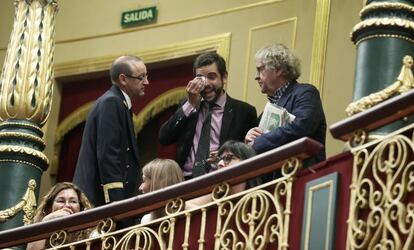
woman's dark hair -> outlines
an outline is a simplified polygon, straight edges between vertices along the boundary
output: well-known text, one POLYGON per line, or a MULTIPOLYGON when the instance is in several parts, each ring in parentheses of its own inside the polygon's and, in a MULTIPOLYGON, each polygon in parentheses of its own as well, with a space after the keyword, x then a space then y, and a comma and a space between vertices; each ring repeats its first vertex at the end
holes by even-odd
POLYGON ((226 142, 219 148, 218 152, 218 156, 222 155, 225 152, 231 152, 241 160, 243 160, 247 159, 256 155, 254 149, 250 146, 242 142, 231 140, 230 140, 226 142))
POLYGON ((92 208, 93 206, 85 195, 77 186, 72 183, 68 182, 61 182, 52 187, 49 191, 42 199, 34 217, 34 223, 42 221, 43 217, 47 215, 52 212, 52 208, 54 200, 58 193, 59 193, 63 190, 69 189, 73 189, 76 193, 78 197, 80 206, 80 211, 83 211, 92 208))
MULTIPOLYGON (((64 190, 71 189, 75 191, 78 197, 80 206, 80 211, 85 211, 83 210, 91 209, 93 206, 89 201, 85 194, 74 184, 69 182, 61 182, 53 186, 46 195, 42 198, 39 206, 36 211, 33 222, 36 223, 42 221, 45 216, 52 212, 52 208, 54 200, 59 193, 64 190)), ((70 233, 68 237, 68 243, 81 240, 88 238, 91 231, 91 229, 83 229, 85 230, 70 233)), ((49 241, 46 241, 46 247, 49 248, 50 246, 49 241)))

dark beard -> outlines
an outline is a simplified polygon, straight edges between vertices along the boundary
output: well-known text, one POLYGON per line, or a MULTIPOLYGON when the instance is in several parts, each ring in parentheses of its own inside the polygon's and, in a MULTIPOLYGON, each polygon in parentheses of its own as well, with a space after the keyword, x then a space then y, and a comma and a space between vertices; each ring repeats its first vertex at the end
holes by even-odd
MULTIPOLYGON (((217 100, 221 95, 224 91, 223 92, 224 87, 222 83, 221 87, 215 88, 213 85, 212 88, 216 95, 215 96, 213 100, 207 102, 211 103, 215 103, 217 100)), ((203 95, 204 90, 205 91, 204 89, 202 93, 201 91, 201 94, 203 98, 204 99, 205 99, 203 95)))

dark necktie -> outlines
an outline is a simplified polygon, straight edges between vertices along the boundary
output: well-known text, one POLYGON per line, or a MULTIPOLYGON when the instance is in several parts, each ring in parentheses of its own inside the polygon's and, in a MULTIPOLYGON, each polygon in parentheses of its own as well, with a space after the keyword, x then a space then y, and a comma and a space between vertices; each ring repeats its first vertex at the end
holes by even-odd
POLYGON ((207 111, 204 119, 203 124, 201 131, 197 150, 195 156, 195 160, 193 170, 193 177, 196 177, 206 173, 206 168, 205 170, 206 161, 204 161, 208 158, 210 149, 210 139, 211 121, 213 108, 214 104, 206 103, 208 102, 203 102, 203 106, 206 106, 207 111))

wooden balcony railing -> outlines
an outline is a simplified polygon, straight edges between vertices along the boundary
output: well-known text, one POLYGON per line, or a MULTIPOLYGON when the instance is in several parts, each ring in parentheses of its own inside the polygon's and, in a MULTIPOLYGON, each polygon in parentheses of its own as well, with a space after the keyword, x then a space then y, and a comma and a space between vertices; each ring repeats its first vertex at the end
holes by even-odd
MULTIPOLYGON (((125 235, 132 234, 136 240, 137 235, 143 235, 147 233, 155 232, 154 236, 157 240, 162 235, 168 238, 157 243, 160 250, 175 244, 181 244, 180 248, 187 249, 189 242, 172 243, 170 239, 178 236, 167 229, 173 230, 173 225, 179 217, 184 228, 179 237, 187 235, 191 229, 184 226, 190 223, 190 216, 200 216, 204 218, 209 215, 205 212, 211 207, 215 207, 215 213, 221 214, 227 211, 226 204, 231 207, 240 206, 239 199, 251 199, 244 204, 250 208, 253 214, 246 210, 243 216, 264 215, 259 212, 263 210, 269 214, 263 217, 268 226, 273 225, 279 229, 271 228, 265 230, 269 235, 263 235, 253 232, 257 225, 249 224, 238 228, 243 230, 248 227, 247 234, 250 242, 256 242, 264 240, 268 242, 279 238, 278 242, 274 243, 283 248, 287 247, 292 188, 292 183, 295 173, 301 165, 301 161, 319 152, 324 147, 314 140, 303 138, 281 147, 251 158, 233 166, 157 191, 82 212, 58 219, 17 228, 0 232, 0 248, 15 246, 36 240, 48 238, 55 233, 64 230, 63 234, 96 226, 99 223, 111 222, 142 215, 165 206, 170 207, 181 203, 186 200, 211 192, 215 189, 226 190, 229 186, 240 183, 258 176, 283 168, 283 173, 280 180, 255 189, 256 193, 250 190, 240 193, 237 197, 222 195, 216 201, 216 205, 210 203, 198 210, 180 212, 180 210, 174 211, 170 217, 157 220, 148 225, 139 225, 119 232, 103 231, 100 237, 82 242, 81 245, 86 248, 98 245, 105 249, 110 249, 118 247, 125 250, 118 244, 127 244, 119 240, 125 239, 125 235), (271 189, 273 200, 264 202, 265 192, 260 190, 271 189), (276 223, 268 220, 272 214, 277 214, 276 223), (234 199, 236 203, 228 202, 234 199), (229 184, 223 186, 223 182, 229 184), (254 198, 250 195, 254 193, 254 198)), ((236 235, 242 233, 232 231, 233 224, 217 217, 213 224, 219 223, 223 234, 227 224, 229 234, 236 235)), ((195 227, 206 229, 211 223, 205 220, 195 227)), ((58 242, 55 248, 68 247, 64 242, 58 242)), ((197 244, 207 244, 202 236, 197 244)), ((215 241, 219 240, 217 235, 212 234, 215 241)), ((134 244, 140 244, 137 239, 134 244)))
MULTIPOLYGON (((365 111, 352 116, 330 126, 330 131, 333 137, 345 141, 349 141, 352 143, 354 137, 361 137, 361 133, 365 134, 389 124, 395 121, 403 119, 414 112, 414 89, 406 92, 393 98, 387 100, 380 104, 365 111)), ((367 137, 364 142, 369 139, 367 137)))

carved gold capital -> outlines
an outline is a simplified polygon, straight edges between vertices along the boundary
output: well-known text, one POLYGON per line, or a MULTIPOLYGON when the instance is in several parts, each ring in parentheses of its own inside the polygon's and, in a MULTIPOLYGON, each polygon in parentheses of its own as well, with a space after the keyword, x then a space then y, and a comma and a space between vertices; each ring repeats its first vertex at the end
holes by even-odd
POLYGON ((13 29, 7 51, 4 65, 0 80, 0 94, 2 97, 0 100, 0 121, 11 119, 16 119, 29 120, 41 125, 45 123, 50 112, 52 92, 53 88, 53 57, 55 44, 54 43, 54 25, 57 8, 56 2, 51 0, 35 0, 27 1, 21 0, 15 2, 15 17, 13 29))

